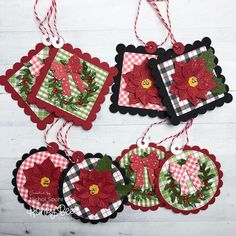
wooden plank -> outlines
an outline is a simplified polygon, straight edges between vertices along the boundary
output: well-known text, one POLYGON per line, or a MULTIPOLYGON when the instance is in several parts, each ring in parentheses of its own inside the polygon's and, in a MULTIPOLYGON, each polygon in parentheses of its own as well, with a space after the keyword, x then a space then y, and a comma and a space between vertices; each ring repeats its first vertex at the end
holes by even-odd
POLYGON ((160 232, 165 232, 165 236, 178 235, 185 236, 189 236, 189 232, 191 229, 191 235, 193 236, 206 235, 206 231, 208 236, 232 236, 235 234, 236 226, 235 221, 223 222, 204 222, 206 221, 198 222, 147 222, 141 222, 143 223, 137 222, 128 222, 117 223, 111 222, 108 224, 101 224, 94 226, 95 225, 82 224, 77 222, 65 223, 54 223, 50 222, 46 223, 18 223, 14 224, 14 228, 10 223, 0 223, 0 233, 2 236, 7 235, 15 236, 32 235, 36 236, 49 235, 67 236, 76 235, 91 236, 89 235, 118 236, 122 236, 120 235, 129 236, 144 236, 142 235, 154 236, 158 234, 160 235, 160 232))

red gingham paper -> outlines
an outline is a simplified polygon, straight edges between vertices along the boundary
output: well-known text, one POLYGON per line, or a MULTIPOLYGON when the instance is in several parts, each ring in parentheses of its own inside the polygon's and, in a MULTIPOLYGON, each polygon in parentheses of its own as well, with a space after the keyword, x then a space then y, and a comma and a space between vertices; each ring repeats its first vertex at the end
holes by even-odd
POLYGON ((44 65, 41 61, 37 56, 33 56, 33 57, 30 61, 30 63, 33 65, 30 67, 29 68, 31 75, 36 77, 37 76, 40 74, 40 70, 44 65))
POLYGON ((194 185, 194 186, 197 190, 201 189, 201 188, 203 185, 197 175, 199 171, 200 167, 198 163, 197 164, 198 159, 196 157, 190 156, 189 156, 187 160, 186 164, 185 164, 181 166, 179 165, 174 163, 170 164, 170 170, 174 179, 180 183, 181 189, 181 195, 189 194, 190 193, 188 185, 187 186, 186 181, 189 177, 190 178, 194 185))
POLYGON ((19 168, 17 173, 16 180, 17 188, 22 199, 30 206, 34 208, 39 210, 52 211, 57 209, 57 206, 47 203, 41 205, 39 201, 28 199, 28 191, 27 189, 23 187, 26 181, 26 179, 23 170, 34 167, 34 163, 40 164, 46 159, 47 159, 49 156, 55 167, 61 167, 61 171, 65 169, 67 166, 69 161, 64 157, 58 154, 51 154, 46 151, 42 151, 31 155, 25 160, 23 162, 19 168))
MULTIPOLYGON (((123 77, 121 75, 121 81, 120 85, 119 96, 118 105, 121 106, 131 107, 138 108, 146 109, 159 110, 166 110, 165 108, 156 104, 152 104, 148 103, 145 107, 142 103, 133 104, 129 104, 129 99, 128 97, 129 93, 125 90, 126 84, 126 83, 123 77)), ((157 58, 157 55, 143 54, 139 53, 125 52, 124 54, 122 70, 122 75, 127 73, 133 70, 133 67, 136 63, 136 65, 140 65, 146 58, 150 59, 151 58, 157 58)))

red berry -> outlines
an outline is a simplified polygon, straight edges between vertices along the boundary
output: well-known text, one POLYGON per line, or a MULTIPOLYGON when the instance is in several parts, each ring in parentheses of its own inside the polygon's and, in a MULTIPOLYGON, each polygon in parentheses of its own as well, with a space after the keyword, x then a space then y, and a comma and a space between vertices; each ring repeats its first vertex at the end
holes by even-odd
POLYGON ((69 103, 66 101, 64 101, 64 104, 67 105, 69 103))
POLYGON ((135 193, 137 190, 135 189, 131 189, 133 190, 131 191, 135 193))
POLYGON ((91 94, 92 91, 90 90, 86 90, 87 95, 88 94, 91 94))
POLYGON ((175 189, 176 187, 175 183, 174 185, 173 183, 171 186, 172 189, 175 189))
POLYGON ((207 184, 208 184, 208 180, 206 179, 204 179, 204 183, 207 184))
POLYGON ((185 203, 189 201, 189 199, 186 195, 183 200, 184 200, 185 203))
POLYGON ((201 199, 202 198, 202 194, 200 192, 198 195, 198 199, 201 199))
POLYGON ((81 106, 83 103, 83 101, 82 100, 78 100, 77 103, 77 105, 81 106))
POLYGON ((149 197, 153 196, 153 194, 150 190, 150 192, 148 192, 147 196, 149 197))
POLYGON ((87 80, 88 83, 91 83, 93 81, 92 77, 88 77, 87 80))
POLYGON ((52 93, 58 94, 58 89, 56 88, 55 87, 52 91, 52 93))
POLYGON ((28 79, 25 79, 21 81, 25 84, 28 84, 29 83, 28 79))

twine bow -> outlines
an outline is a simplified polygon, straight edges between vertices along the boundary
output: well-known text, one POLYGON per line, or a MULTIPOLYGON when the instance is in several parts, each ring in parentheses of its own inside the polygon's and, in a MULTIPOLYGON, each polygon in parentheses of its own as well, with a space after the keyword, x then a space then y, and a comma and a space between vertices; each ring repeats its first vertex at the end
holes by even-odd
POLYGON ((81 93, 86 87, 86 86, 83 82, 80 76, 83 70, 83 69, 80 63, 80 59, 77 56, 73 55, 70 59, 67 65, 65 65, 65 66, 55 61, 54 60, 51 66, 51 69, 54 70, 54 77, 57 79, 62 81, 62 85, 63 95, 70 96, 71 96, 71 92, 70 83, 68 75, 68 73, 70 73, 74 81, 76 86, 81 93))
POLYGON ((200 188, 204 185, 201 182, 201 181, 197 175, 200 169, 200 167, 198 163, 197 162, 198 159, 197 158, 192 156, 188 156, 187 160, 185 164, 181 166, 177 164, 173 163, 172 162, 169 166, 169 169, 173 178, 180 183, 181 193, 181 195, 187 195, 191 193, 187 184, 187 180, 190 179, 193 185, 197 190, 202 189, 200 188))
POLYGON ((150 183, 152 187, 154 187, 154 183, 155 177, 154 171, 158 166, 158 157, 157 153, 153 151, 145 158, 141 158, 141 157, 134 153, 132 155, 130 159, 131 161, 131 168, 135 173, 136 171, 136 181, 135 186, 142 188, 144 183, 144 167, 146 166, 148 173, 150 183))

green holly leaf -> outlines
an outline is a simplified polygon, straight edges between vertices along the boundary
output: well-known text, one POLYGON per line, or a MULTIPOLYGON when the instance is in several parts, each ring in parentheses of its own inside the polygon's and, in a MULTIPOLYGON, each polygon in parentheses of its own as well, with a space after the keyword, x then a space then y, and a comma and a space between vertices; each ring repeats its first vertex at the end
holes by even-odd
POLYGON ((16 79, 21 80, 23 79, 23 76, 22 75, 18 75, 17 77, 16 75, 16 79))
POLYGON ((204 59, 207 69, 212 72, 213 70, 216 66, 215 61, 214 63, 215 57, 215 56, 212 49, 208 49, 207 51, 202 52, 200 56, 198 58, 200 59, 204 59))
POLYGON ((186 160, 185 159, 181 159, 177 161, 177 164, 181 166, 185 164, 186 164, 186 160))
POLYGON ((65 60, 60 60, 60 63, 63 65, 65 65, 69 63, 65 60))
POLYGON ((120 196, 121 197, 127 196, 131 191, 133 188, 133 186, 131 184, 123 185, 120 183, 119 182, 116 186, 116 191, 120 196))
POLYGON ((221 79, 215 76, 211 79, 216 82, 217 86, 213 89, 210 91, 215 95, 217 95, 222 94, 226 92, 226 86, 222 81, 221 79))
POLYGON ((107 155, 103 155, 105 156, 103 157, 98 161, 95 169, 98 171, 111 170, 112 168, 112 162, 108 156, 107 155))
POLYGON ((30 67, 33 65, 29 62, 28 63, 24 63, 24 66, 29 68, 30 67))

